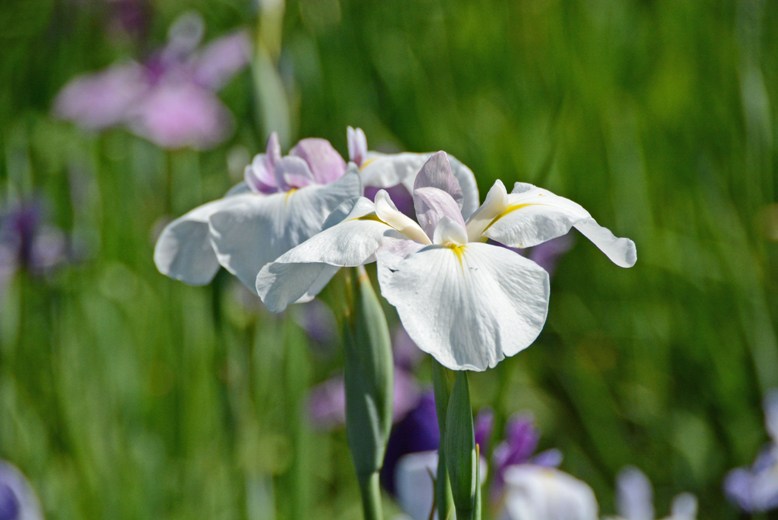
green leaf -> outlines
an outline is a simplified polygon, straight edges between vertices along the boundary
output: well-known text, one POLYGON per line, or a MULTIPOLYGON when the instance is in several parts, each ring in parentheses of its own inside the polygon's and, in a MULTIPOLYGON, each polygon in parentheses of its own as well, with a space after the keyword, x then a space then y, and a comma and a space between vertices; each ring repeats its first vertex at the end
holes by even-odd
POLYGON ((360 268, 352 282, 352 313, 345 322, 345 373, 347 432, 349 445, 358 475, 363 476, 376 472, 381 468, 392 420, 393 368, 390 336, 383 310, 364 269, 360 268))
POLYGON ((457 372, 453 387, 450 395, 446 417, 446 433, 444 443, 444 450, 453 497, 458 519, 463 520, 474 518, 474 513, 476 504, 477 468, 475 443, 473 429, 473 420, 466 372, 457 372))

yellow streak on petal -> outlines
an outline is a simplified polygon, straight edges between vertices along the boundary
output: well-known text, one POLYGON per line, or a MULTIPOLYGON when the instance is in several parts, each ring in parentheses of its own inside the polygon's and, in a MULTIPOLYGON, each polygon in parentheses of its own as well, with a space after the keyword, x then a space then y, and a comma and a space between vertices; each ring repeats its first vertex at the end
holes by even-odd
POLYGON ((464 269, 463 260, 464 251, 466 246, 464 244, 446 243, 445 246, 453 252, 456 256, 461 268, 464 269))
POLYGON ((369 221, 374 221, 382 223, 386 223, 383 221, 373 212, 363 216, 355 218, 354 220, 369 221))
POLYGON ((499 220, 509 214, 513 212, 530 206, 538 205, 534 203, 521 203, 519 204, 515 204, 509 205, 490 221, 490 222, 484 229, 482 233, 482 238, 486 241, 486 238, 483 234, 494 224, 499 220))
POLYGON ((363 163, 359 166, 359 170, 362 171, 369 165, 377 159, 377 157, 373 157, 361 162, 363 163))
POLYGON ((299 188, 290 188, 289 190, 285 192, 285 201, 289 202, 288 201, 291 197, 298 189, 299 188))

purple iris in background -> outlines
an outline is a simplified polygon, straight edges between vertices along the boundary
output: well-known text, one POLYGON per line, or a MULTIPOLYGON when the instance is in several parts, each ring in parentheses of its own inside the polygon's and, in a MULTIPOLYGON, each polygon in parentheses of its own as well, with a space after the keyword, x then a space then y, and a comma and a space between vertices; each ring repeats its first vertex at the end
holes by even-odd
POLYGON ((37 276, 45 275, 68 258, 68 248, 63 232, 44 223, 44 213, 42 200, 35 198, 31 198, 17 203, 4 211, 0 212, 0 287, 18 271, 24 271, 37 276))
POLYGON ((507 422, 505 433, 505 440, 495 447, 492 457, 494 472, 494 481, 492 491, 492 498, 496 499, 502 494, 505 484, 505 474, 511 466, 529 464, 547 467, 558 467, 562 461, 562 453, 556 449, 547 450, 535 455, 539 441, 540 435, 532 417, 528 415, 516 415, 507 422))
POLYGON ((40 506, 36 497, 22 473, 9 463, 0 460, 0 520, 39 520, 43 518, 40 506))
POLYGON ((778 509, 778 389, 774 389, 767 393, 764 403, 765 422, 767 430, 771 438, 771 442, 760 453, 750 468, 737 468, 729 472, 724 483, 724 489, 728 499, 745 512, 752 513, 764 512, 778 509))
MULTIPOLYGON (((410 340, 401 326, 394 331, 393 346, 395 361, 394 379, 393 416, 395 422, 401 421, 420 406, 423 398, 411 371, 417 361, 409 357, 408 350, 419 351, 414 347, 409 348, 407 344, 410 340)), ((324 430, 333 429, 345 425, 345 392, 343 375, 339 374, 314 387, 309 394, 308 403, 309 416, 313 425, 317 428, 324 430)), ((315 320, 305 326, 311 326, 317 332, 322 324, 315 320)), ((432 416, 435 420, 434 405, 432 411, 432 416)))
MULTIPOLYGON (((609 520, 654 520, 655 516, 653 500, 653 491, 651 483, 644 473, 635 467, 626 467, 617 475, 616 503, 618 512, 618 516, 609 520)), ((674 497, 671 506, 671 514, 664 520, 695 520, 697 513, 697 500, 695 496, 689 493, 682 493, 674 497)))
POLYGON ((59 93, 54 104, 54 115, 74 122, 85 129, 98 130, 116 126, 125 126, 135 133, 164 148, 175 149, 188 147, 202 149, 213 147, 228 137, 233 127, 232 116, 215 94, 234 75, 248 64, 250 57, 250 41, 245 31, 238 31, 218 39, 198 50, 204 31, 203 19, 197 13, 186 13, 177 19, 171 27, 167 45, 143 63, 131 62, 113 65, 102 71, 73 78, 59 93))

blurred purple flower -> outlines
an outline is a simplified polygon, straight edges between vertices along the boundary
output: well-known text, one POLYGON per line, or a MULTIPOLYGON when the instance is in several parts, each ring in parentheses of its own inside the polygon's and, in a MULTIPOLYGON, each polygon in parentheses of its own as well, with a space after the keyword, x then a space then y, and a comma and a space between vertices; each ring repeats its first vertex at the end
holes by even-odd
MULTIPOLYGON (((622 470, 617 477, 616 502, 618 514, 617 520, 654 520, 655 516, 653 501, 653 492, 651 483, 642 471, 634 467, 627 467, 622 470)), ((697 512, 697 498, 688 493, 681 493, 674 498, 671 507, 671 515, 665 520, 695 520, 697 512)))
POLYGON ((43 518, 38 500, 22 473, 9 463, 0 460, 0 520, 39 520, 43 518))
MULTIPOLYGON (((311 389, 308 400, 308 411, 311 422, 318 429, 327 430, 343 426, 345 422, 345 393, 343 375, 338 375, 323 382, 311 389)), ((394 386, 393 413, 394 421, 398 421, 405 417, 417 404, 419 400, 419 389, 412 375, 404 370, 399 369, 394 371, 394 386)))
POLYGON ((730 501, 734 503, 745 512, 752 513, 764 512, 778 509, 778 389, 774 389, 768 392, 764 402, 764 408, 766 427, 771 438, 771 443, 762 450, 750 468, 737 468, 729 472, 724 483, 724 490, 730 501))
POLYGON ((437 450, 440 442, 440 435, 436 413, 434 395, 431 391, 426 391, 419 398, 414 408, 410 410, 404 418, 395 424, 388 442, 383 466, 381 470, 381 483, 388 492, 395 495, 396 487, 395 474, 397 465, 400 459, 407 454, 437 450))
POLYGON ((98 130, 123 124, 134 132, 164 148, 174 149, 188 147, 199 149, 209 148, 224 140, 230 133, 233 125, 230 113, 214 93, 234 75, 248 64, 250 53, 250 42, 245 31, 239 31, 216 40, 198 52, 197 48, 204 32, 202 17, 193 13, 187 13, 178 18, 171 27, 167 45, 142 64, 131 62, 112 66, 103 71, 74 78, 59 93, 54 104, 54 114, 61 118, 72 121, 89 130, 98 130))
POLYGON ((572 248, 574 241, 572 234, 568 234, 558 237, 533 247, 525 250, 525 256, 545 269, 549 274, 553 275, 559 261, 564 254, 572 248))
POLYGON ((474 422, 474 436, 475 442, 479 447, 479 452, 483 455, 488 453, 489 443, 492 433, 494 425, 494 414, 491 409, 485 408, 487 409, 480 410, 474 422))
POLYGON ((539 432, 534 423, 534 419, 528 415, 517 415, 510 419, 506 427, 506 439, 496 447, 492 456, 494 471, 493 497, 501 496, 504 488, 506 471, 512 466, 527 464, 549 467, 556 467, 560 465, 562 460, 561 452, 555 449, 548 450, 534 456, 539 440, 539 432))
POLYGON ((19 202, 0 214, 0 285, 20 270, 36 275, 44 275, 63 262, 67 260, 68 252, 66 241, 62 232, 50 226, 44 225, 43 206, 40 200, 35 198, 19 202))

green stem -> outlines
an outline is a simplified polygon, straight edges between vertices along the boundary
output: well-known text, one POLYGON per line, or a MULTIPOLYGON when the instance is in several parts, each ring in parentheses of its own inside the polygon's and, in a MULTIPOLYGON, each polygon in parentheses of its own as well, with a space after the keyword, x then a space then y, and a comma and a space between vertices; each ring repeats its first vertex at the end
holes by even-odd
POLYGON ((366 475, 359 475, 358 478, 362 501, 364 520, 382 520, 381 500, 379 478, 379 474, 377 471, 366 475))
POLYGON ((446 417, 449 400, 452 372, 436 362, 433 362, 432 372, 436 409, 440 435, 437 474, 435 484, 435 502, 440 520, 447 520, 453 507, 453 500, 450 483, 448 476, 444 446, 446 433, 446 417))

